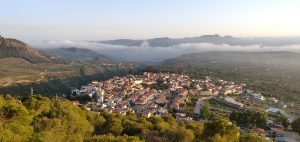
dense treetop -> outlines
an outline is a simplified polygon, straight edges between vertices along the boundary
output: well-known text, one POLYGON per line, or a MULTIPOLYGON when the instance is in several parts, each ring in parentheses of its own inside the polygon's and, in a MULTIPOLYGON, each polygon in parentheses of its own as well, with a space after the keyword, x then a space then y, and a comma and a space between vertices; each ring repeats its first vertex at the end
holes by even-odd
POLYGON ((118 142, 128 141, 135 142, 143 141, 150 142, 161 142, 165 141, 178 142, 203 141, 246 141, 249 139, 258 139, 263 141, 263 138, 259 138, 256 134, 249 134, 245 135, 241 133, 238 127, 227 120, 223 120, 211 121, 207 123, 193 122, 181 122, 177 123, 174 117, 170 116, 161 117, 152 117, 148 118, 144 117, 137 117, 134 113, 129 113, 124 116, 116 113, 98 112, 94 112, 88 111, 80 107, 73 105, 69 100, 51 98, 39 96, 34 96, 18 98, 7 95, 2 95, 0 98, 0 141, 54 141, 58 142, 63 141, 67 141, 118 142))

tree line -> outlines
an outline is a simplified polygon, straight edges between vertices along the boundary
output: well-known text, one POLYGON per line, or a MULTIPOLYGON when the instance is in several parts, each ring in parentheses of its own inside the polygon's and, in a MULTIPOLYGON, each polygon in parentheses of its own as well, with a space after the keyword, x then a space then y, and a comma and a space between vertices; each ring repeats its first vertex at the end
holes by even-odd
POLYGON ((138 117, 133 113, 129 113, 124 116, 118 113, 98 112, 88 111, 81 107, 74 105, 71 101, 63 99, 57 99, 53 97, 32 96, 22 97, 13 97, 9 95, 2 95, 0 98, 0 141, 38 141, 42 142, 47 141, 65 142, 69 141, 88 142, 138 142, 142 141, 151 142, 182 142, 203 141, 222 142, 255 140, 260 141, 264 141, 264 139, 259 137, 255 134, 242 134, 237 126, 224 119, 217 120, 204 123, 194 121, 188 122, 177 122, 175 118, 171 116, 157 117, 138 117))

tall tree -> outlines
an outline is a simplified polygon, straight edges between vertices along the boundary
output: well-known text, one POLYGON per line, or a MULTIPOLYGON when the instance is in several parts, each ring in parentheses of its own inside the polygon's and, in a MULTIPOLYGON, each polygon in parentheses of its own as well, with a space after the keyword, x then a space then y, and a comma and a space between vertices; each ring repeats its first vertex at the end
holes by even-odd
POLYGON ((200 115, 200 118, 204 119, 208 119, 210 115, 210 108, 209 103, 206 102, 202 104, 204 105, 201 106, 199 117, 200 115))

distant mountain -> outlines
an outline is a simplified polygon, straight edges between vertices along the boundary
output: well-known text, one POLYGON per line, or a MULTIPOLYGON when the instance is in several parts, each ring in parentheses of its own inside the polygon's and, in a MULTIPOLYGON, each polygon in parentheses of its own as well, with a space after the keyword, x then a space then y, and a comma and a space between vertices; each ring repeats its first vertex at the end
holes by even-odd
POLYGON ((252 45, 273 46, 279 46, 296 44, 300 44, 300 37, 274 37, 252 38, 238 38, 230 36, 221 36, 217 34, 213 35, 205 35, 198 37, 184 38, 172 39, 167 37, 161 38, 157 38, 142 40, 122 39, 114 40, 102 41, 98 41, 98 43, 109 44, 114 45, 135 46, 141 46, 146 43, 150 46, 153 47, 167 47, 176 45, 180 44, 193 43, 207 43, 218 44, 239 45, 252 45))
POLYGON ((282 51, 272 52, 254 52, 232 51, 215 51, 213 52, 207 52, 188 54, 183 55, 175 58, 169 59, 164 61, 163 64, 167 65, 174 64, 195 63, 207 62, 211 62, 212 64, 216 63, 237 64, 246 64, 244 63, 250 64, 248 63, 259 65, 276 65, 285 66, 296 67, 300 67, 300 54, 293 52, 282 51))
POLYGON ((113 45, 117 45, 132 46, 140 46, 143 42, 143 40, 139 40, 125 39, 119 39, 115 40, 111 40, 103 41, 98 41, 98 43, 109 44, 113 45))
POLYGON ((6 38, 4 38, 0 36, 0 59, 5 58, 20 58, 28 61, 32 63, 51 62, 52 62, 51 57, 48 55, 38 50, 32 48, 32 47, 25 43, 16 39, 6 38))
POLYGON ((68 48, 61 48, 45 49, 45 53, 46 52, 51 55, 56 56, 60 58, 61 58, 69 60, 82 61, 82 60, 89 61, 106 62, 111 62, 111 59, 108 57, 104 55, 98 53, 89 49, 82 48, 70 47, 68 48))

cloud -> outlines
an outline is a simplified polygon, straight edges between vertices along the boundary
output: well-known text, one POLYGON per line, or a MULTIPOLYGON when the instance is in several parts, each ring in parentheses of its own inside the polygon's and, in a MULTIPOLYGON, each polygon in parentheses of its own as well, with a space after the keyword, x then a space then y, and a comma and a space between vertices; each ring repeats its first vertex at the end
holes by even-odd
POLYGON ((274 46, 251 45, 243 46, 245 45, 236 45, 234 46, 226 44, 222 44, 218 45, 219 44, 205 43, 187 43, 166 47, 150 47, 148 43, 144 42, 141 46, 130 46, 116 45, 104 44, 96 42, 90 41, 80 41, 62 40, 60 41, 50 41, 32 42, 31 45, 37 48, 53 48, 68 47, 72 47, 85 48, 93 50, 99 53, 103 54, 122 59, 126 59, 132 61, 147 61, 151 60, 160 61, 165 59, 179 56, 183 54, 193 53, 197 52, 220 51, 289 51, 300 52, 300 45, 291 45, 279 46, 273 47, 274 46))

